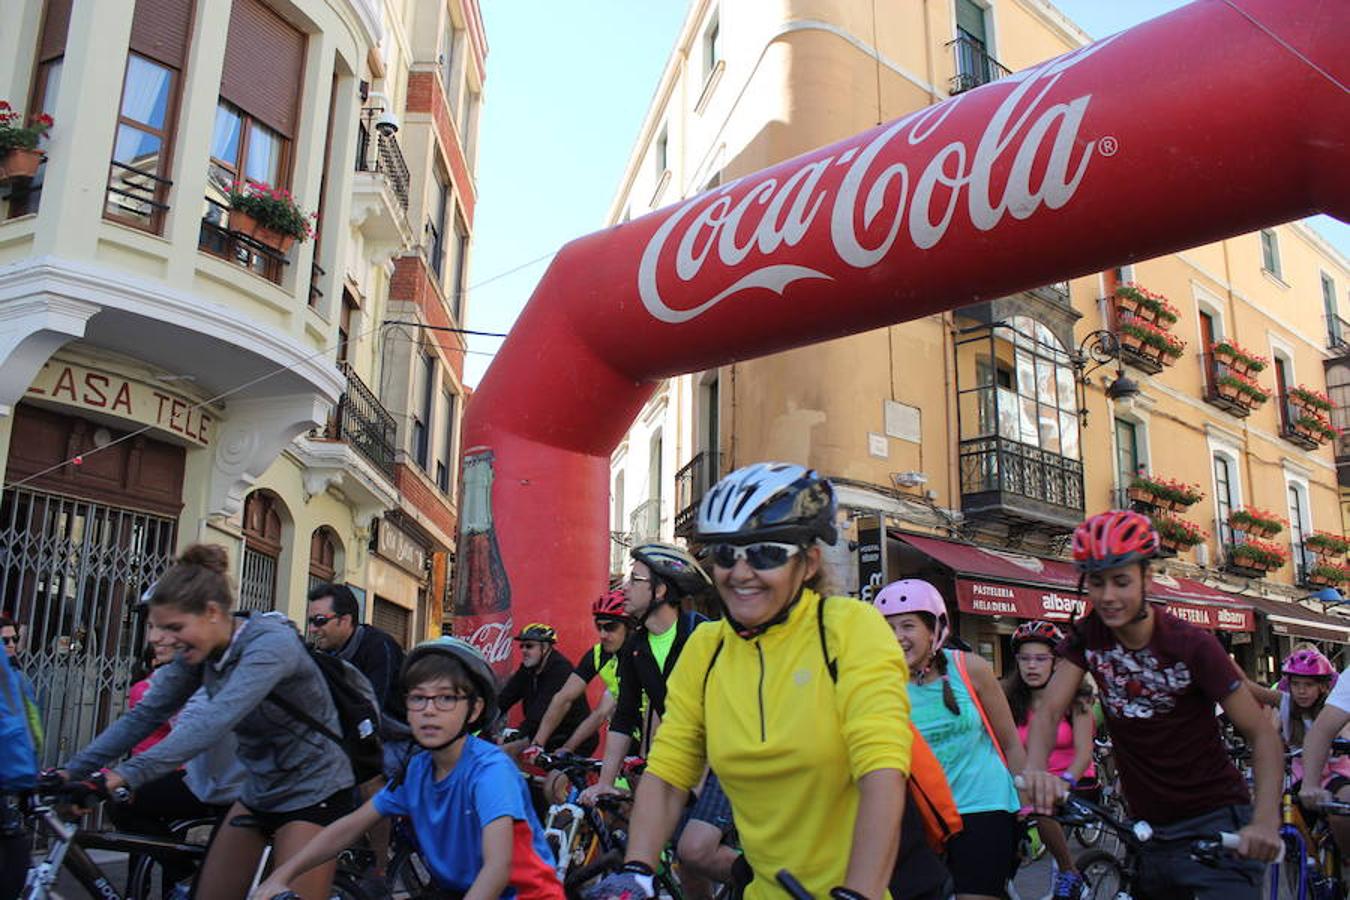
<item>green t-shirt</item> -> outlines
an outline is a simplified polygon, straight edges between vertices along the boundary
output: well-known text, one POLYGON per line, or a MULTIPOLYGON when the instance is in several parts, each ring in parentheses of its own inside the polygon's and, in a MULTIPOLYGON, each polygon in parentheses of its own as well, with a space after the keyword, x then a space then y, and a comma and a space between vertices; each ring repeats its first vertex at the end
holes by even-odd
POLYGON ((675 641, 677 629, 677 624, 673 625, 660 635, 647 631, 647 638, 651 651, 659 669, 664 671, 666 662, 675 641))

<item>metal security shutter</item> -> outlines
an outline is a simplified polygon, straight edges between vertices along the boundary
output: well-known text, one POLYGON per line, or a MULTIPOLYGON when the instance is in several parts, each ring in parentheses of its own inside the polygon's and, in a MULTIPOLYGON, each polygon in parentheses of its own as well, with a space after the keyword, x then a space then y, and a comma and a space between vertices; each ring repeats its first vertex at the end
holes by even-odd
POLYGON ((136 0, 130 42, 130 49, 170 67, 182 70, 190 37, 194 5, 193 0, 136 0))
POLYGON ((221 86, 221 97, 288 138, 293 136, 298 117, 299 92, 303 78, 305 39, 303 34, 258 0, 233 0, 221 86))
POLYGON ((391 635, 402 648, 407 649, 409 641, 409 627, 411 623, 411 615, 410 611, 389 601, 377 596, 374 601, 372 613, 372 624, 376 627, 391 635))
POLYGON ((48 0, 39 47, 39 63, 64 55, 71 14, 72 0, 48 0))

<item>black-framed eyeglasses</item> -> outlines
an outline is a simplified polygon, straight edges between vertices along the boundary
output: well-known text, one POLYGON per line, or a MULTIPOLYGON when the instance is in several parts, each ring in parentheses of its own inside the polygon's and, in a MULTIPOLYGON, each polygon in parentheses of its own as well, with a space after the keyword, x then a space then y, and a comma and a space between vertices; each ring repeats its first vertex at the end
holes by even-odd
POLYGON ((467 694, 442 694, 434 695, 410 694, 405 697, 405 705, 408 710, 415 711, 421 711, 426 709, 429 703, 438 711, 446 712, 452 710, 462 701, 470 699, 471 695, 467 694))
POLYGON ((612 620, 606 621, 598 621, 595 623, 598 630, 605 633, 612 633, 618 631, 624 627, 624 623, 612 620))
POLYGON ((311 627, 320 628, 339 617, 335 614, 317 614, 308 618, 308 622, 311 627))
POLYGON ((738 560, 745 559, 751 568, 760 571, 772 570, 783 566, 793 556, 802 551, 800 545, 777 542, 760 542, 746 545, 716 544, 711 549, 711 556, 715 565, 725 569, 732 569, 738 560))

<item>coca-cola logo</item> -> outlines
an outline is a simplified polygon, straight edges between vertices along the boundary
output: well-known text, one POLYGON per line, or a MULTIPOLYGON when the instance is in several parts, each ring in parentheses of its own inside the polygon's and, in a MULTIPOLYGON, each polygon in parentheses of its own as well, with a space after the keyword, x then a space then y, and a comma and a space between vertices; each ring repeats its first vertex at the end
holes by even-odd
POLYGON ((759 287, 782 295, 790 283, 808 279, 835 280, 828 272, 786 261, 772 262, 783 246, 794 247, 806 237, 827 207, 830 242, 841 263, 859 270, 875 265, 891 251, 904 227, 913 247, 923 250, 937 246, 948 232, 964 196, 967 217, 978 231, 991 231, 1008 215, 1024 221, 1043 206, 1059 210, 1073 198, 1093 159, 1096 141, 1079 144, 1079 131, 1092 99, 1088 92, 1058 104, 1046 100, 1068 69, 1112 43, 1118 35, 904 117, 869 139, 808 161, 785 178, 767 177, 733 200, 732 193, 746 181, 741 179, 684 203, 661 224, 644 249, 637 276, 641 302, 655 319, 674 324, 691 320, 731 296, 759 287), (971 151, 964 139, 956 138, 937 147, 944 124, 969 97, 1007 90, 971 151), (698 278, 713 255, 725 270, 757 258, 765 263, 731 281, 674 309, 667 299, 689 293, 680 287, 698 278), (915 176, 907 162, 889 162, 893 143, 912 147, 929 143, 936 148, 915 176), (996 165, 1010 159, 1009 170, 996 197, 993 175, 996 165), (832 167, 848 167, 841 180, 826 178, 832 167))
POLYGON ((513 621, 509 618, 503 622, 491 622, 481 624, 465 639, 482 653, 489 663, 494 665, 509 659, 512 651, 512 635, 513 621))

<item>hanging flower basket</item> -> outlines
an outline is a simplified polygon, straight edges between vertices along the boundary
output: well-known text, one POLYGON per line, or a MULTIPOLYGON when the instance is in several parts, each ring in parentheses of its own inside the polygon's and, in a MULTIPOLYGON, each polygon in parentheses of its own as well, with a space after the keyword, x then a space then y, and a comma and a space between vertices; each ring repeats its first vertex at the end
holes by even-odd
POLYGON ((1332 404, 1330 398, 1325 394, 1303 385, 1288 389, 1287 396, 1290 403, 1302 409, 1315 413, 1325 413, 1332 411, 1332 404))
POLYGON ((1191 548, 1203 542, 1209 536, 1202 529, 1186 520, 1166 515, 1154 515, 1152 520, 1164 547, 1175 552, 1191 548))
POLYGON ((1281 567, 1288 561, 1288 553, 1279 546, 1265 541, 1253 539, 1243 543, 1234 545, 1230 550, 1230 558, 1238 565, 1264 572, 1272 571, 1281 567))
POLYGON ((1304 548, 1323 559, 1344 555, 1350 551, 1350 542, 1345 537, 1329 532, 1317 531, 1304 538, 1304 548))
POLYGON ((1152 505, 1155 504, 1156 498, 1151 488, 1142 486, 1132 486, 1127 489, 1127 496, 1130 501, 1152 505))
POLYGON ((1228 524, 1234 528, 1257 538, 1269 538, 1279 534, 1284 529, 1284 520, 1273 513, 1254 507, 1247 507, 1232 511, 1228 518, 1228 524))
POLYGON ((305 241, 312 235, 314 214, 305 214, 287 190, 260 183, 248 182, 235 182, 230 189, 230 229, 235 233, 246 236, 284 255, 296 241, 305 241))
POLYGON ((1309 568, 1305 575, 1305 582, 1312 585, 1327 586, 1339 585, 1345 582, 1350 573, 1344 566, 1324 563, 1319 563, 1309 568))
POLYGON ((13 148, 6 151, 0 152, 0 183, 9 184, 21 179, 32 179, 46 156, 41 151, 24 148, 13 148))
POLYGON ((230 225, 233 232, 247 237, 262 244, 283 255, 287 253, 295 243, 296 237, 285 234, 264 225, 248 213, 235 209, 230 212, 230 225))

